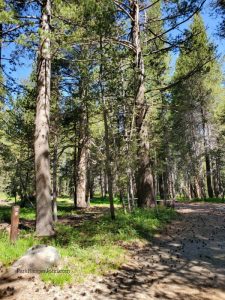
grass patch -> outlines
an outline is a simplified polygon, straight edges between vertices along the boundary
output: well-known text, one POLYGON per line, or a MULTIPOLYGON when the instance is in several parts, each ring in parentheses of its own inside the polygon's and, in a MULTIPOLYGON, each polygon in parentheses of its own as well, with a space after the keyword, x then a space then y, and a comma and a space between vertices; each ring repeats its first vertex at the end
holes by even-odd
MULTIPOLYGON (((160 229, 171 220, 175 218, 176 214, 174 210, 161 207, 157 210, 153 209, 138 209, 129 214, 124 214, 121 208, 116 210, 116 220, 112 221, 109 215, 99 216, 93 219, 85 220, 78 225, 75 218, 70 225, 57 224, 56 228, 57 236, 53 238, 46 238, 38 239, 32 231, 21 231, 19 239, 15 245, 11 245, 8 240, 8 235, 4 232, 0 232, 0 261, 7 265, 9 265, 25 253, 28 248, 36 244, 48 244, 56 247, 62 256, 62 265, 58 268, 69 271, 65 273, 42 273, 41 278, 46 282, 50 282, 57 285, 61 285, 72 282, 83 282, 89 274, 101 275, 113 270, 117 269, 126 261, 126 250, 122 245, 136 241, 149 241, 156 230, 160 229)), ((59 212, 64 216, 70 216, 77 213, 82 214, 82 212, 71 211, 71 205, 59 205, 59 212)), ((34 218, 34 210, 26 208, 21 210, 21 215, 25 218, 34 218)), ((4 211, 3 216, 8 216, 11 208, 0 208, 0 212, 4 211)))
POLYGON ((6 193, 1 191, 0 194, 0 200, 13 201, 14 203, 15 199, 14 197, 9 195, 6 193))
POLYGON ((213 203, 225 203, 225 199, 219 198, 205 198, 201 199, 195 198, 197 199, 192 199, 191 202, 198 202, 213 203))
MULTIPOLYGON (((11 207, 9 206, 0 206, 0 222, 5 222, 10 223, 11 217, 11 207)), ((20 208, 20 218, 28 220, 35 220, 35 210, 32 208, 20 208)))
POLYGON ((17 244, 12 244, 10 243, 8 233, 4 231, 0 231, 0 260, 4 265, 8 266, 17 259, 24 254, 27 250, 29 248, 36 244, 38 244, 38 240, 35 240, 34 236, 31 234, 27 235, 25 232, 21 232, 21 236, 16 243, 17 244))
POLYGON ((176 200, 180 202, 198 202, 213 203, 225 203, 225 199, 221 198, 195 198, 190 200, 190 199, 183 197, 177 197, 176 200))
MULTIPOLYGON (((90 201, 90 205, 93 206, 97 205, 100 206, 108 206, 109 204, 109 197, 106 197, 97 196, 93 197, 90 201)), ((114 197, 113 202, 114 200, 114 205, 117 206, 121 206, 121 202, 119 198, 118 197, 114 197)))

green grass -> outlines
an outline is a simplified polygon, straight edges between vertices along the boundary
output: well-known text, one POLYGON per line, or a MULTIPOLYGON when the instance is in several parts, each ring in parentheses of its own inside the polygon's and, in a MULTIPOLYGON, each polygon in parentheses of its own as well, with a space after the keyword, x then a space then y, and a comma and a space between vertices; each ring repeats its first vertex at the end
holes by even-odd
POLYGON ((0 200, 14 201, 15 199, 15 198, 8 195, 4 192, 0 191, 0 200))
POLYGON ((190 199, 183 197, 177 197, 176 200, 180 202, 198 202, 213 203, 225 203, 225 199, 221 198, 195 198, 190 200, 190 199))
MULTIPOLYGON (((72 282, 82 282, 89 274, 101 275, 113 270, 118 269, 126 260, 126 251, 124 245, 136 241, 141 241, 145 242, 151 240, 153 234, 176 216, 176 212, 174 210, 161 207, 157 210, 153 209, 143 210, 139 209, 129 214, 124 214, 121 208, 116 210, 116 221, 111 220, 109 214, 99 217, 93 220, 86 220, 78 225, 76 221, 72 221, 70 225, 57 224, 56 228, 57 236, 53 238, 46 238, 38 239, 33 231, 21 231, 19 238, 15 245, 9 244, 8 235, 4 232, 0 232, 0 260, 4 265, 9 265, 21 256, 30 247, 36 244, 48 244, 56 247, 62 256, 62 265, 58 268, 68 270, 68 273, 45 273, 41 274, 41 278, 46 282, 50 282, 57 285, 61 285, 72 282)), ((61 202, 59 206, 59 214, 64 217, 83 213, 73 209, 70 203, 61 202)), ((21 208, 21 217, 26 219, 33 220, 35 216, 34 211, 30 208, 21 208)), ((10 214, 10 208, 0 207, 0 220, 9 218, 10 214)))
MULTIPOLYGON (((90 202, 91 206, 95 206, 96 205, 101 206, 105 207, 103 206, 108 206, 109 204, 109 197, 105 197, 97 196, 96 194, 96 196, 92 198, 90 202)), ((114 197, 114 205, 117 206, 121 206, 121 203, 119 198, 118 197, 114 197)))
POLYGON ((28 234, 28 236, 25 232, 21 232, 21 238, 19 238, 15 245, 10 243, 9 240, 8 233, 4 231, 0 231, 0 261, 4 263, 3 264, 7 266, 9 265, 18 258, 23 255, 26 250, 34 245, 38 243, 38 241, 34 239, 33 235, 32 234, 28 234))
MULTIPOLYGON (((11 207, 5 206, 0 206, 0 222, 6 222, 10 223, 11 215, 11 207)), ((22 219, 31 220, 35 220, 35 210, 32 208, 21 208, 20 211, 20 218, 22 219)))
POLYGON ((225 199, 219 198, 206 198, 202 199, 192 199, 191 202, 199 202, 214 203, 225 203, 225 199))

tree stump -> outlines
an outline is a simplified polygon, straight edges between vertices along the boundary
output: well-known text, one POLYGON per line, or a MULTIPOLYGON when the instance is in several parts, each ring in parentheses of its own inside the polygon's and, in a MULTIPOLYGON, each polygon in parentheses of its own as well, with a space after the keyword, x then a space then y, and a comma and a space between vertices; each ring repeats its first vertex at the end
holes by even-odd
POLYGON ((10 236, 10 240, 13 244, 17 239, 18 235, 18 231, 19 219, 20 206, 14 206, 12 207, 11 216, 11 221, 10 236))

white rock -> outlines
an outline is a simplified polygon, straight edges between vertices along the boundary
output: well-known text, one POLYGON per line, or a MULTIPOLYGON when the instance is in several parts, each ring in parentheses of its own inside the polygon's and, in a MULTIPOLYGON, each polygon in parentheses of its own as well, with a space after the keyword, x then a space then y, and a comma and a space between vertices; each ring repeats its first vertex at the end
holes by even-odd
POLYGON ((51 246, 41 245, 36 245, 31 248, 26 252, 24 256, 23 256, 12 265, 7 272, 4 277, 8 277, 13 275, 16 273, 20 274, 33 273, 38 273, 38 272, 47 270, 58 265, 60 261, 60 256, 56 248, 55 248, 51 246))

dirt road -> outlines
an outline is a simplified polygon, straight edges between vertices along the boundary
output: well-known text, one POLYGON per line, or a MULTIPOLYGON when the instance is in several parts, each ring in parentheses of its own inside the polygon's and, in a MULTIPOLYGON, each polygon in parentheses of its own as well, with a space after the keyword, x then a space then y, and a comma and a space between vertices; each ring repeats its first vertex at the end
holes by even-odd
POLYGON ((102 278, 94 278, 82 285, 78 286, 72 286, 62 289, 54 287, 48 287, 35 279, 30 279, 28 284, 26 280, 18 280, 15 282, 4 283, 0 284, 0 299, 28 300, 32 297, 33 300, 45 298, 45 300, 84 299, 118 299, 133 300, 137 299, 188 300, 225 300, 225 205, 221 204, 210 204, 196 203, 194 204, 182 204, 177 208, 180 215, 178 219, 168 226, 166 230, 161 234, 156 235, 150 244, 141 248, 137 247, 130 249, 131 259, 129 263, 116 273, 102 278))

